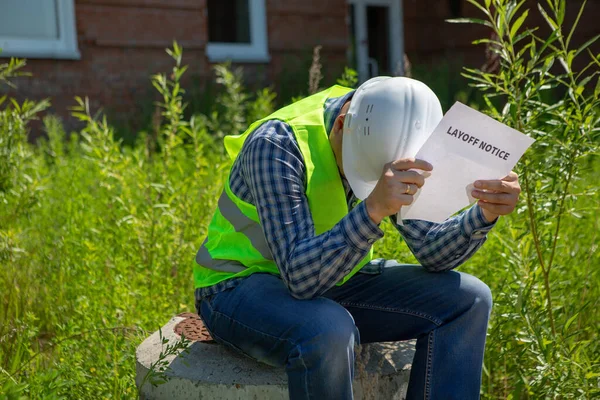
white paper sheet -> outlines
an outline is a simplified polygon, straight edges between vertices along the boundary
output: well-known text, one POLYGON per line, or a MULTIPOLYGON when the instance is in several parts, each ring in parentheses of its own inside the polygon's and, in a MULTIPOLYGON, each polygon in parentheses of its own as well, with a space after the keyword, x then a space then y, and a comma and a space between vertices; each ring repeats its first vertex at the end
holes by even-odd
POLYGON ((430 162, 433 166, 433 170, 423 186, 415 196, 415 200, 411 206, 402 208, 399 217, 403 219, 417 219, 440 222, 477 200, 471 197, 472 185, 478 179, 501 179, 511 171, 521 157, 535 140, 463 104, 456 102, 443 118, 432 134, 418 152, 416 158, 430 162))

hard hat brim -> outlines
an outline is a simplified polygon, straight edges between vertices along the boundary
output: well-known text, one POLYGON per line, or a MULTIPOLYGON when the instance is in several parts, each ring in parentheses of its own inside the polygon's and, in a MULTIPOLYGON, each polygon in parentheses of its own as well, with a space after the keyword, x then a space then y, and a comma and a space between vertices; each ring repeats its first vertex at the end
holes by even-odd
POLYGON ((359 144, 351 135, 359 134, 354 129, 350 133, 347 128, 351 125, 351 120, 354 114, 358 114, 358 109, 360 105, 360 98, 362 93, 370 86, 392 78, 388 76, 379 76, 370 79, 361 85, 357 90, 352 101, 359 104, 352 105, 348 111, 346 123, 344 127, 344 133, 342 146, 343 156, 343 165, 345 176, 349 183, 353 192, 358 199, 363 200, 367 198, 373 190, 377 183, 377 179, 373 180, 364 179, 358 170, 359 166, 355 159, 356 155, 360 153, 358 148, 359 144))
MULTIPOLYGON (((360 175, 357 168, 357 162, 352 162, 354 154, 357 154, 357 149, 354 148, 356 142, 352 140, 343 140, 342 145, 343 167, 345 176, 348 181, 353 192, 358 199, 363 200, 367 198, 376 186, 378 180, 370 181, 365 181, 360 175)), ((344 139, 350 139, 349 137, 344 139)))

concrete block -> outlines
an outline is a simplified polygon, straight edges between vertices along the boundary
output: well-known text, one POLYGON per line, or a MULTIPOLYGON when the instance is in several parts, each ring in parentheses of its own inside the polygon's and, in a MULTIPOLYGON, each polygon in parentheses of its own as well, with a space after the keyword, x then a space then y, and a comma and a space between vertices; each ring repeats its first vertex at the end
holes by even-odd
MULTIPOLYGON (((155 387, 146 382, 141 389, 141 399, 200 399, 221 400, 248 399, 273 400, 288 399, 287 378, 284 370, 259 363, 224 346, 213 342, 193 341, 185 352, 165 358, 169 366, 165 373, 167 382, 155 387)), ((405 342, 383 343, 363 345, 358 348, 354 389, 355 399, 360 400, 375 399, 400 400, 405 398, 414 350, 414 340, 405 342)), ((139 387, 151 367, 159 358, 166 345, 161 343, 158 330, 145 340, 136 350, 136 383, 139 387)), ((180 336, 175 333, 175 327, 186 318, 175 316, 161 330, 163 338, 172 344, 180 340, 180 336)))

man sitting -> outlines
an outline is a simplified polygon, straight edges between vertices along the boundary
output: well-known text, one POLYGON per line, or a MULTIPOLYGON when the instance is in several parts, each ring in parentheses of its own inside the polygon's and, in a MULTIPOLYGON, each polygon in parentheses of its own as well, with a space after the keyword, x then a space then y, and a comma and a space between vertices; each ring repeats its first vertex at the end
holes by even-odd
POLYGON ((451 270, 463 263, 480 248, 498 217, 513 212, 520 192, 517 176, 513 173, 502 180, 475 181, 473 195, 479 203, 440 224, 418 220, 396 221, 396 215, 402 207, 411 204, 418 189, 425 184, 425 175, 435 167, 425 161, 408 158, 393 160, 367 159, 384 165, 381 175, 368 181, 357 168, 356 158, 377 154, 377 146, 393 146, 400 155, 434 129, 443 116, 439 100, 425 84, 406 78, 373 78, 356 90, 335 86, 286 107, 251 125, 244 134, 225 138, 225 147, 234 162, 205 240, 197 254, 194 270, 197 310, 215 340, 269 365, 284 366, 288 375, 290 399, 351 399, 354 368, 354 346, 361 343, 418 339, 407 393, 408 399, 475 399, 479 397, 486 332, 492 301, 489 287, 473 276, 451 270), (378 225, 388 215, 421 265, 405 265, 392 260, 373 259, 371 247, 384 234, 378 225), (359 149, 344 141, 350 132, 372 137, 372 149, 359 149))

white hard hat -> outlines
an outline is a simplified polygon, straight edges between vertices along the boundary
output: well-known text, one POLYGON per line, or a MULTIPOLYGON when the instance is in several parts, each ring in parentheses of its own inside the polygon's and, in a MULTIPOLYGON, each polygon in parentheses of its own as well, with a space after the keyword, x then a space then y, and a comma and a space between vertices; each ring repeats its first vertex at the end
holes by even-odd
POLYGON ((443 115, 440 101, 432 90, 422 82, 404 77, 376 77, 365 82, 355 92, 345 119, 343 137, 343 167, 345 175, 354 193, 359 199, 364 200, 374 189, 385 164, 401 158, 414 157, 441 120, 443 115))

